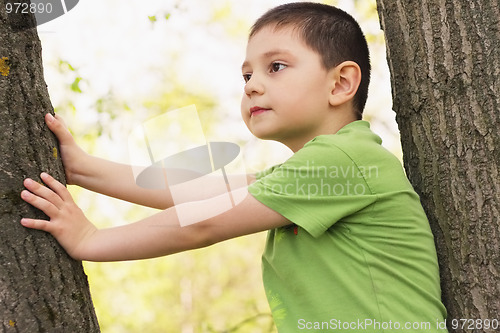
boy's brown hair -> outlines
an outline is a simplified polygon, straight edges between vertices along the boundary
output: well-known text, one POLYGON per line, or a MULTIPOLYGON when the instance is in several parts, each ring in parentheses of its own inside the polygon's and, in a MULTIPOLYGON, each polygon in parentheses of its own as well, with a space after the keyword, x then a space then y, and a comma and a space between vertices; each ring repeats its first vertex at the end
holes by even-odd
POLYGON ((356 20, 346 12, 333 6, 309 2, 296 2, 282 5, 271 9, 258 19, 252 27, 250 32, 249 39, 264 27, 272 26, 276 29, 291 26, 295 28, 305 43, 321 56, 324 66, 327 70, 335 67, 345 61, 355 61, 361 69, 362 77, 361 82, 352 104, 360 120, 367 100, 371 69, 369 51, 365 36, 356 20))

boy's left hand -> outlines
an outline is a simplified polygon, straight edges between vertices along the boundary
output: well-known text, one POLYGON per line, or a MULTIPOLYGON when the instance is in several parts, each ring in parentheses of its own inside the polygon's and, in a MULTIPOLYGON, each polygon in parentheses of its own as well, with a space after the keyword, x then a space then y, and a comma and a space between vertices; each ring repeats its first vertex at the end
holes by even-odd
POLYGON ((81 210, 75 203, 66 187, 48 174, 42 173, 41 178, 47 187, 29 178, 25 179, 24 184, 27 190, 21 191, 21 198, 28 203, 41 210, 50 218, 50 221, 37 219, 25 218, 21 219, 21 224, 26 227, 45 231, 51 233, 64 248, 70 256, 76 259, 81 259, 85 248, 85 244, 97 230, 93 224, 87 219, 81 210))

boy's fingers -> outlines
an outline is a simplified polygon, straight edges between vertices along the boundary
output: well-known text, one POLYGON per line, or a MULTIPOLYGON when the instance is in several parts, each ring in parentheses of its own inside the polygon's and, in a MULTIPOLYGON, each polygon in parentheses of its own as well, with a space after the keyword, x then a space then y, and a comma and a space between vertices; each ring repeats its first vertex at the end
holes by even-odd
POLYGON ((44 231, 49 232, 51 232, 52 228, 52 226, 50 222, 49 221, 36 219, 22 218, 21 220, 21 224, 26 227, 30 228, 44 231))
POLYGON ((56 216, 59 210, 55 205, 45 199, 33 194, 26 190, 25 190, 21 192, 21 195, 22 199, 28 203, 36 208, 37 208, 44 212, 47 216, 52 217, 56 216))
POLYGON ((57 136, 60 141, 69 140, 73 139, 71 135, 67 129, 61 117, 56 115, 55 118, 52 114, 48 113, 45 116, 45 121, 50 130, 57 136))
MULTIPOLYGON (((54 205, 58 208, 61 208, 63 204, 63 199, 51 189, 29 178, 24 180, 24 184, 25 188, 35 195, 46 200, 54 205)), ((28 194, 26 194, 25 197, 28 198, 28 194)))
POLYGON ((57 124, 56 122, 57 122, 56 118, 50 113, 47 113, 45 116, 45 121, 47 125, 51 128, 55 128, 57 124))
POLYGON ((73 201, 71 195, 65 186, 47 173, 43 172, 40 176, 43 182, 47 185, 64 201, 73 201))
POLYGON ((25 179, 24 184, 27 189, 21 192, 21 196, 23 200, 42 211, 51 218, 56 217, 60 210, 64 207, 65 203, 74 203, 71 195, 64 185, 63 185, 55 179, 46 173, 42 173, 41 177, 43 181, 48 187, 46 187, 30 179, 25 179))

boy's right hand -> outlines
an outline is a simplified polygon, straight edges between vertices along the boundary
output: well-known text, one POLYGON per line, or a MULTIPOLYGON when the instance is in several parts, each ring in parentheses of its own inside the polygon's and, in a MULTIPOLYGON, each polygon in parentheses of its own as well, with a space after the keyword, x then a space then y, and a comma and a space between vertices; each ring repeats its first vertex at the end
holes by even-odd
POLYGON ((89 241, 98 230, 86 217, 79 207, 77 206, 66 187, 55 179, 46 173, 42 173, 40 177, 46 186, 28 178, 23 181, 26 189, 21 192, 21 198, 28 203, 44 212, 49 218, 49 220, 26 218, 21 218, 21 224, 26 227, 45 231, 51 233, 64 248, 74 259, 81 260, 86 258, 86 244, 90 243, 89 241))
POLYGON ((79 172, 79 168, 83 166, 85 157, 88 156, 76 143, 73 137, 67 128, 62 118, 56 114, 54 118, 49 112, 45 117, 45 121, 50 130, 55 134, 59 142, 59 149, 65 171, 67 184, 75 184, 75 177, 79 172))

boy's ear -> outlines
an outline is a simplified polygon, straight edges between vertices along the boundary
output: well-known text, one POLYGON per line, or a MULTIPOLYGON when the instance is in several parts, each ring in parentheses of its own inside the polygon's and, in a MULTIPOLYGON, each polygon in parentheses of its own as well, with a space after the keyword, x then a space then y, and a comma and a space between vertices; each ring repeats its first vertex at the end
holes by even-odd
POLYGON ((331 106, 339 106, 353 99, 357 91, 361 81, 361 70, 358 64, 352 61, 345 61, 330 70, 330 79, 331 85, 330 89, 329 102, 331 106))

